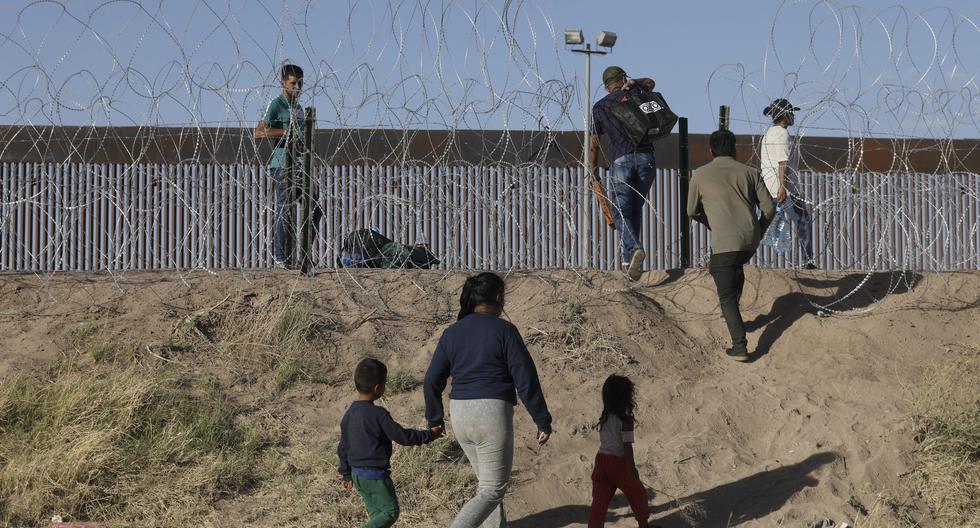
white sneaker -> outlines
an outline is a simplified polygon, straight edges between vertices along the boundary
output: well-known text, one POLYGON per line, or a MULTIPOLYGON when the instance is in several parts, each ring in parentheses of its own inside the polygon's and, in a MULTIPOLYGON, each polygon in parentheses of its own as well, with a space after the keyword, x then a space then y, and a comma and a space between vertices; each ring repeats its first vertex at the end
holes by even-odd
POLYGON ((646 255, 644 251, 641 249, 633 252, 628 266, 627 273, 628 276, 631 281, 637 281, 642 277, 643 269, 643 265, 646 255))

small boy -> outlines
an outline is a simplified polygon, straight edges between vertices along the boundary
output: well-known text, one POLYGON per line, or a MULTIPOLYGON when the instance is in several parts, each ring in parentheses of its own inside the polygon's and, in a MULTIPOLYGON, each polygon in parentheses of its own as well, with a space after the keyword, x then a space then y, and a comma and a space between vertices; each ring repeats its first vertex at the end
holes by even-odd
POLYGON ((354 381, 358 394, 341 421, 341 435, 338 447, 339 468, 344 488, 349 489, 355 487, 363 499, 371 518, 362 528, 387 528, 395 523, 400 513, 395 490, 390 475, 390 460, 392 453, 392 441, 405 445, 419 445, 431 442, 443 434, 443 426, 434 427, 430 430, 403 429, 384 408, 375 406, 373 402, 384 395, 388 368, 381 362, 372 358, 365 358, 355 368, 354 381))

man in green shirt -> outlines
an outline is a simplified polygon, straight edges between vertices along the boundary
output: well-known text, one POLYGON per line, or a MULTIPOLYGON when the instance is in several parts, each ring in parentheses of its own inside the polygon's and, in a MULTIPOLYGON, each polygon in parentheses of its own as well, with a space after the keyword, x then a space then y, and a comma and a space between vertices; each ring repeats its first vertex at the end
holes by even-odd
MULTIPOLYGON (((286 268, 292 259, 287 250, 287 241, 295 238, 294 225, 290 225, 287 216, 288 209, 294 205, 298 195, 295 176, 290 178, 289 172, 284 170, 291 162, 298 172, 300 160, 290 160, 288 149, 290 141, 301 141, 305 123, 304 111, 298 101, 303 85, 303 70, 298 66, 286 63, 281 70, 282 93, 269 103, 262 119, 254 130, 255 140, 276 140, 275 146, 269 163, 270 175, 274 179, 275 191, 273 237, 273 257, 276 267, 286 268)), ((313 226, 317 225, 322 214, 322 210, 314 198, 313 215, 313 226)))
POLYGON ((708 269, 715 282, 723 315, 730 333, 733 345, 725 354, 739 361, 749 361, 746 336, 739 305, 745 279, 743 267, 754 255, 762 235, 763 225, 768 225, 776 213, 773 201, 758 171, 735 160, 736 138, 730 130, 719 130, 710 135, 710 147, 714 160, 694 171, 690 184, 687 207, 688 217, 707 225, 712 232, 711 239, 712 252, 708 269), (756 213, 757 206, 765 216, 762 225, 756 213))

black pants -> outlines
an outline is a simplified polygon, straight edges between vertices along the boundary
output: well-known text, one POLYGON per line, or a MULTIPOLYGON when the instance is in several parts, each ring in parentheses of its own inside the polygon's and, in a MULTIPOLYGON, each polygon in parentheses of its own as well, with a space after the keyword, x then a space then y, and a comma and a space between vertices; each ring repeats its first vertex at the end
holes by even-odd
POLYGON ((740 251, 712 254, 710 259, 709 270, 714 280, 719 298, 721 309, 731 336, 733 347, 736 351, 747 351, 747 340, 739 306, 745 280, 743 267, 754 255, 755 251, 740 251))

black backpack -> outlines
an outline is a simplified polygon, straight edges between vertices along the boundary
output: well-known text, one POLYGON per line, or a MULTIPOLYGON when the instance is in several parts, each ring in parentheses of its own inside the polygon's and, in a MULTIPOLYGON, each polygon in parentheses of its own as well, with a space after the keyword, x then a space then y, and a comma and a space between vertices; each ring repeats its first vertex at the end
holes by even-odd
POLYGON ((612 107, 612 113, 635 146, 647 145, 670 134, 678 119, 677 115, 673 113, 660 93, 643 90, 631 90, 621 97, 612 107))

